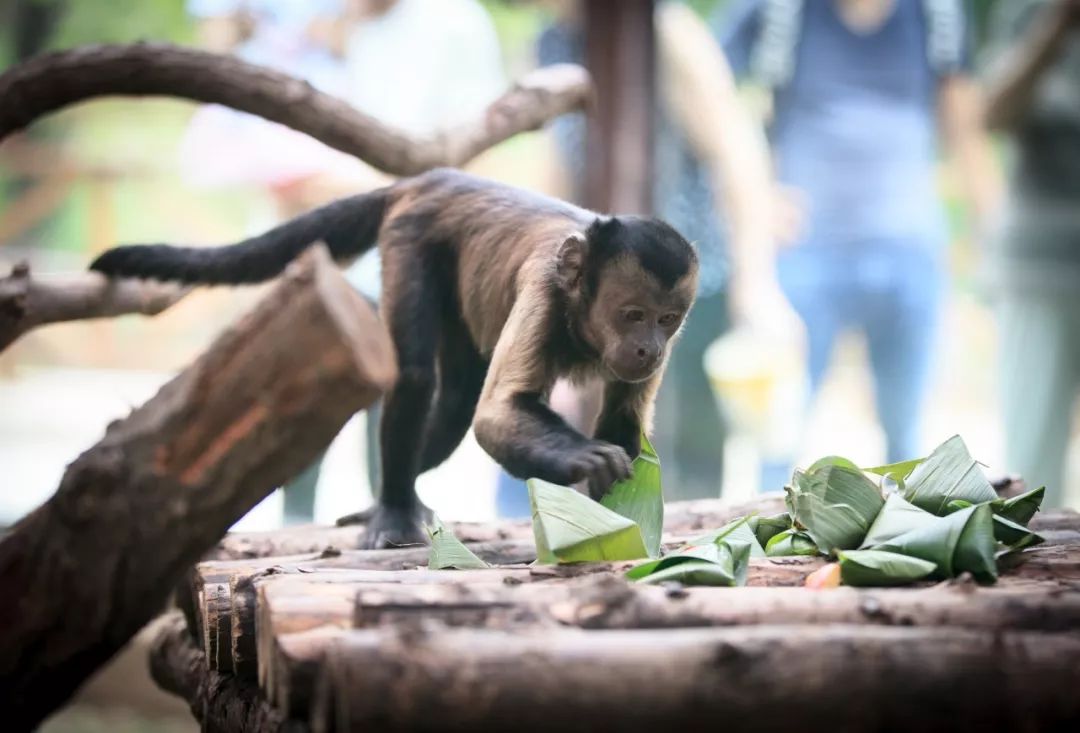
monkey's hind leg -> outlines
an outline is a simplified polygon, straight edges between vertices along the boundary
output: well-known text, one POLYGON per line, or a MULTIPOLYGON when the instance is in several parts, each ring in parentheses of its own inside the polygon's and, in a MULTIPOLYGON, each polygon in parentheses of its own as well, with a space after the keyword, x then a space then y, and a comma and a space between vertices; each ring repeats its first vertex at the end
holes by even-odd
POLYGON ((423 473, 443 463, 460 444, 471 425, 486 374, 487 364, 472 342, 460 318, 454 316, 445 318, 443 337, 438 356, 438 386, 432 411, 424 439, 419 471, 423 473))
MULTIPOLYGON (((486 373, 486 363, 473 345, 462 325, 451 318, 444 322, 444 333, 438 356, 437 387, 420 454, 419 473, 423 473, 443 463, 459 445, 470 427, 486 373)), ((376 506, 338 520, 338 524, 367 523, 380 509, 376 506)), ((425 513, 421 504, 421 514, 425 513)))
POLYGON ((367 515, 366 531, 360 542, 361 548, 374 549, 421 544, 427 540, 422 524, 426 511, 415 493, 415 480, 419 472, 423 440, 431 411, 436 379, 435 359, 441 333, 441 306, 440 275, 433 260, 418 244, 403 242, 383 248, 384 274, 383 315, 396 350, 399 370, 397 382, 384 396, 379 428, 381 469, 381 488, 376 505, 367 515))

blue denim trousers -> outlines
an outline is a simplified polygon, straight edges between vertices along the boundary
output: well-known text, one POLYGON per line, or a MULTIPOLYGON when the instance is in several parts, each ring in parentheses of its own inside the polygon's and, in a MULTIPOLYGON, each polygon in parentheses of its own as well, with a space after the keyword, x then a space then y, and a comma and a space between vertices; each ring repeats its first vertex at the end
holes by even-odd
POLYGON ((921 448, 919 426, 930 381, 944 282, 942 247, 928 237, 899 237, 835 244, 809 243, 782 251, 778 259, 779 280, 787 297, 806 325, 808 342, 808 367, 811 393, 815 395, 822 382, 838 335, 847 330, 861 331, 866 339, 874 383, 876 412, 887 439, 887 460, 891 462, 917 457, 921 448))

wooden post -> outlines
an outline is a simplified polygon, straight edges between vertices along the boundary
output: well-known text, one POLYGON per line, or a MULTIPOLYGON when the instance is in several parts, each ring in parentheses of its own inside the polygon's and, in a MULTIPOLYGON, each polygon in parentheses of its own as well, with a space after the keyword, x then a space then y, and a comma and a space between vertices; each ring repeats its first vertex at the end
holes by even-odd
POLYGON ((588 121, 586 158, 585 205, 595 210, 608 213, 649 214, 652 210, 655 61, 655 45, 653 19, 654 0, 584 0, 586 65, 596 84, 596 101, 588 121))
POLYGON ((207 352, 136 412, 110 426, 103 439, 70 465, 55 496, 18 523, 0 542, 0 583, 6 599, 0 605, 0 683, 5 725, 20 730, 34 726, 66 700, 89 674, 106 661, 161 609, 180 576, 248 510, 313 459, 356 411, 370 404, 397 376, 388 336, 370 308, 342 276, 321 245, 289 268, 281 281, 251 313, 217 339, 207 352))

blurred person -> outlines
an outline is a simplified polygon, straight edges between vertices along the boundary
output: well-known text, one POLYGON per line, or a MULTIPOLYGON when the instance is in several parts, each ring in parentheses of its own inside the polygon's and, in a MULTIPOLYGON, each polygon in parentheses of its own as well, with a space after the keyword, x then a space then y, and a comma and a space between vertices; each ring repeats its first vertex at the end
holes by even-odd
MULTIPOLYGON (((289 218, 307 208, 312 201, 307 187, 319 178, 329 176, 359 178, 363 172, 354 159, 285 126, 218 105, 206 105, 194 115, 182 141, 180 152, 182 173, 188 182, 206 188, 249 186, 269 192, 275 207, 274 218, 289 218)), ((187 0, 188 11, 198 22, 200 44, 211 51, 234 54, 249 62, 273 68, 303 79, 321 91, 340 96, 346 91, 347 71, 341 56, 332 47, 326 29, 344 10, 344 0, 187 0)))
MULTIPOLYGON (((764 328, 789 334, 800 327, 769 269, 772 240, 768 225, 769 177, 765 144, 738 103, 734 84, 718 45, 704 22, 682 2, 662 2, 656 9, 658 100, 653 193, 655 212, 695 244, 702 262, 698 297, 668 364, 658 398, 653 442, 663 462, 667 499, 718 498, 722 476, 725 427, 703 367, 704 349, 734 321, 752 321, 764 328), (717 213, 724 209, 726 222, 717 213)), ((541 33, 537 45, 539 66, 584 60, 584 30, 577 2, 545 2, 555 13, 555 22, 541 33)), ((571 181, 571 197, 580 198, 584 174, 585 118, 579 114, 563 116, 551 124, 571 181)), ((582 401, 575 405, 571 393, 562 385, 551 397, 578 427, 587 428, 595 414, 592 396, 585 388, 582 401)), ((497 498, 502 516, 528 515, 528 496, 519 482, 503 474, 497 498)))
MULTIPOLYGON (((475 0, 347 0, 346 22, 339 25, 338 40, 345 62, 347 77, 346 100, 358 109, 391 126, 419 136, 474 119, 506 88, 501 51, 494 25, 486 10, 475 0)), ((378 251, 372 251, 348 271, 350 277, 369 298, 378 299, 378 251)))
MULTIPOLYGON (((179 148, 182 173, 187 182, 204 188, 253 187, 268 194, 273 204, 272 220, 286 220, 318 203, 324 187, 319 180, 350 181, 355 188, 365 180, 363 168, 353 159, 285 126, 218 105, 206 105, 194 115, 179 148)), ((345 10, 343 0, 187 0, 188 13, 197 19, 201 46, 219 53, 232 53, 249 62, 274 68, 309 82, 320 91, 340 96, 346 91, 347 73, 341 55, 334 49, 328 29, 345 10)), ((286 525, 312 520, 320 460, 316 462, 284 486, 283 518, 286 525)), ((262 229, 266 222, 252 221, 251 226, 262 229)))
MULTIPOLYGON (((419 137, 474 119, 507 88, 499 40, 489 14, 477 0, 346 0, 343 20, 330 29, 333 47, 341 53, 345 67, 345 89, 342 96, 358 109, 387 124, 419 137)), ((377 303, 380 292, 380 259, 376 250, 369 252, 345 271, 346 278, 369 300, 377 303)), ((374 492, 379 485, 378 423, 381 415, 378 403, 365 411, 365 455, 369 481, 374 492)), ((391 177, 367 167, 369 179, 366 189, 388 183, 391 177)))
MULTIPOLYGON (((877 416, 885 431, 888 462, 916 457, 921 452, 920 422, 927 393, 945 280, 944 251, 948 236, 942 203, 933 183, 940 142, 957 158, 965 194, 980 230, 994 206, 994 172, 978 118, 978 92, 970 76, 967 17, 961 0, 740 0, 723 19, 724 50, 735 73, 762 86, 772 99, 768 130, 781 197, 776 209, 788 232, 775 263, 783 290, 807 327, 810 394, 818 393, 837 337, 845 329, 858 329, 866 335, 874 383, 877 416)), ((784 481, 791 467, 788 463, 773 466, 774 482, 784 481)))
POLYGON ((1018 473, 1032 486, 1047 486, 1045 507, 1060 507, 1064 501, 1066 452, 1072 413, 1080 380, 1080 0, 1012 0, 999 3, 992 25, 992 48, 997 60, 989 68, 985 119, 991 128, 1008 133, 1011 139, 1010 196, 996 257, 996 293, 1000 299, 999 308, 1002 388, 1007 469, 1018 473))

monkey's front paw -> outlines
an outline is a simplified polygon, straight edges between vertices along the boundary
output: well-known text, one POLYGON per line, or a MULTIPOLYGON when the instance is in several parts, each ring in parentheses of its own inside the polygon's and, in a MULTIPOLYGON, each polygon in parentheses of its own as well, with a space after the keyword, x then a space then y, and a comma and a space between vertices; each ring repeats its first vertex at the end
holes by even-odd
POLYGON ((359 549, 386 549, 427 544, 428 538, 422 526, 420 512, 378 506, 369 512, 366 529, 359 543, 359 549))
POLYGON ((571 474, 575 483, 582 480, 587 480, 591 499, 598 500, 612 484, 631 475, 631 460, 624 449, 616 445, 601 441, 589 441, 570 457, 571 474))

